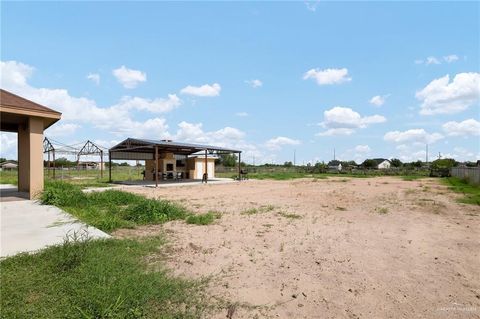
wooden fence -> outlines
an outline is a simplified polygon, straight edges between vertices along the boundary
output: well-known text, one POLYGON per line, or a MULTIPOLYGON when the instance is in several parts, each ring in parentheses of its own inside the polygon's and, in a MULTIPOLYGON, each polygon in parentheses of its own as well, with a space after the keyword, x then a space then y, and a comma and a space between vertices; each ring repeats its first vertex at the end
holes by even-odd
POLYGON ((452 176, 468 180, 470 183, 480 185, 480 167, 453 167, 451 170, 451 174, 452 176))

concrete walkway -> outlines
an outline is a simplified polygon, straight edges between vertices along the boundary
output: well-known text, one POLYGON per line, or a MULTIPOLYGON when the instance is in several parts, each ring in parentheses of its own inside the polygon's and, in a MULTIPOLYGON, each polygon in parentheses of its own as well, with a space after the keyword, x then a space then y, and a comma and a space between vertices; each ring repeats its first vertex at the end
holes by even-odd
POLYGON ((10 256, 22 252, 33 252, 51 245, 62 244, 67 237, 78 236, 82 237, 88 234, 88 238, 109 238, 109 235, 93 227, 87 225, 77 220, 57 207, 45 205, 40 205, 38 202, 30 200, 23 200, 19 201, 0 202, 0 257, 10 256))

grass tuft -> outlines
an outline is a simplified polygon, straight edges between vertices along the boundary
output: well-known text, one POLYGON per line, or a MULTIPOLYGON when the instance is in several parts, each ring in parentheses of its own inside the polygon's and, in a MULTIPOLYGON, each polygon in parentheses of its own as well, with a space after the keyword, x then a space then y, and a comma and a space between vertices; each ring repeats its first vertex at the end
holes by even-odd
POLYGON ((245 210, 240 214, 242 215, 254 215, 260 213, 264 213, 273 211, 276 207, 275 206, 270 204, 271 205, 263 205, 258 208, 252 208, 245 210))
POLYGON ((285 218, 292 219, 301 219, 302 217, 303 216, 293 213, 280 212, 277 214, 285 218))
POLYGON ((185 220, 187 224, 203 225, 207 225, 211 224, 217 219, 221 218, 221 213, 212 211, 209 212, 204 214, 189 215, 185 220))
POLYGON ((386 207, 377 207, 376 209, 375 207, 375 212, 379 213, 377 214, 381 214, 383 215, 388 213, 389 211, 390 210, 386 207))

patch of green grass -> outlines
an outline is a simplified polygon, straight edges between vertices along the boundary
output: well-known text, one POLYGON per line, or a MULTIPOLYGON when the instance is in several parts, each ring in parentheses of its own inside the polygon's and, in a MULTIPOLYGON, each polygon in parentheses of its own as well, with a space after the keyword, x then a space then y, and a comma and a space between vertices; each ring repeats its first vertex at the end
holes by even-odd
POLYGON ((412 181, 428 177, 429 176, 419 175, 405 175, 403 176, 399 176, 403 179, 401 180, 408 181, 412 181))
POLYGON ((17 185, 18 183, 18 172, 15 170, 3 170, 5 171, 0 171, 0 184, 8 184, 17 185))
POLYGON ((254 179, 265 180, 263 179, 280 180, 287 180, 292 179, 303 178, 307 177, 306 175, 312 176, 311 174, 292 172, 274 172, 270 173, 250 173, 248 174, 249 178, 254 179))
POLYGON ((209 212, 204 214, 189 215, 185 220, 187 224, 203 225, 207 225, 211 224, 217 219, 221 218, 221 213, 212 211, 209 212))
POLYGON ((45 189, 40 198, 42 203, 59 207, 83 221, 104 231, 109 232, 119 228, 130 228, 139 225, 163 223, 172 220, 183 219, 190 214, 186 208, 177 204, 163 200, 148 199, 141 196, 121 191, 113 190, 108 190, 100 192, 83 193, 80 186, 58 181, 48 181, 46 185, 45 189))
POLYGON ((264 205, 260 207, 260 211, 263 212, 269 212, 274 210, 275 208, 275 206, 273 205, 264 205))
POLYGON ((280 212, 277 214, 285 218, 292 219, 301 219, 302 217, 303 216, 294 213, 280 212))
POLYGON ((389 211, 387 207, 377 207, 376 209, 375 207, 375 212, 379 214, 387 214, 389 211))
POLYGON ((259 213, 259 210, 256 208, 252 208, 245 210, 240 214, 243 215, 253 215, 259 213))
POLYGON ((186 318, 198 318, 205 315, 209 310, 204 292, 205 282, 192 281, 173 277, 159 265, 157 259, 148 258, 159 253, 163 242, 162 238, 151 237, 139 241, 133 240, 109 240, 82 241, 75 240, 67 241, 62 245, 49 247, 35 254, 22 254, 0 261, 0 280, 2 284, 0 303, 2 311, 2 318, 186 318))
POLYGON ((458 178, 453 177, 449 177, 441 180, 445 183, 444 184, 448 185, 448 188, 455 192, 464 194, 462 198, 458 199, 459 202, 467 204, 476 205, 480 205, 480 186, 475 186, 477 185, 470 184, 466 181, 458 178))

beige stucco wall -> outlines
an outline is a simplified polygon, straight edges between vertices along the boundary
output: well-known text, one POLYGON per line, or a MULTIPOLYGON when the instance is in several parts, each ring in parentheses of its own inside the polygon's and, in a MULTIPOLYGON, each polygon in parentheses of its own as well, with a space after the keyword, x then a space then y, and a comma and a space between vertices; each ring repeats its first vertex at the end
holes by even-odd
POLYGON ((19 126, 18 135, 18 159, 19 163, 18 176, 18 190, 21 191, 29 192, 30 198, 34 198, 43 190, 44 182, 43 159, 43 134, 44 124, 42 118, 34 117, 30 117, 27 125, 23 125, 19 126))
MULTIPOLYGON (((173 171, 178 172, 183 172, 188 173, 188 178, 193 179, 198 175, 202 175, 205 169, 204 164, 205 159, 202 157, 189 157, 185 167, 177 167, 175 157, 173 153, 159 153, 158 168, 158 172, 166 172, 166 164, 169 163, 173 164, 173 171), (196 163, 199 163, 201 167, 200 171, 197 172, 197 168, 196 163)), ((155 180, 154 174, 152 173, 155 167, 155 160, 145 160, 145 180, 155 180)), ((209 168, 208 174, 209 178, 213 178, 215 175, 215 158, 208 157, 209 168)))
MULTIPOLYGON (((199 176, 202 176, 205 170, 205 158, 203 157, 191 157, 193 158, 188 158, 187 165, 188 171, 189 169, 189 174, 190 178, 194 179, 195 177, 198 178, 202 178, 199 176), (197 167, 200 167, 200 171, 197 172, 197 167), (197 163, 202 165, 197 166, 197 163)), ((214 169, 209 169, 207 170, 208 176, 208 178, 214 178, 215 176, 215 158, 208 157, 207 160, 210 168, 214 167, 212 168, 214 169)))

